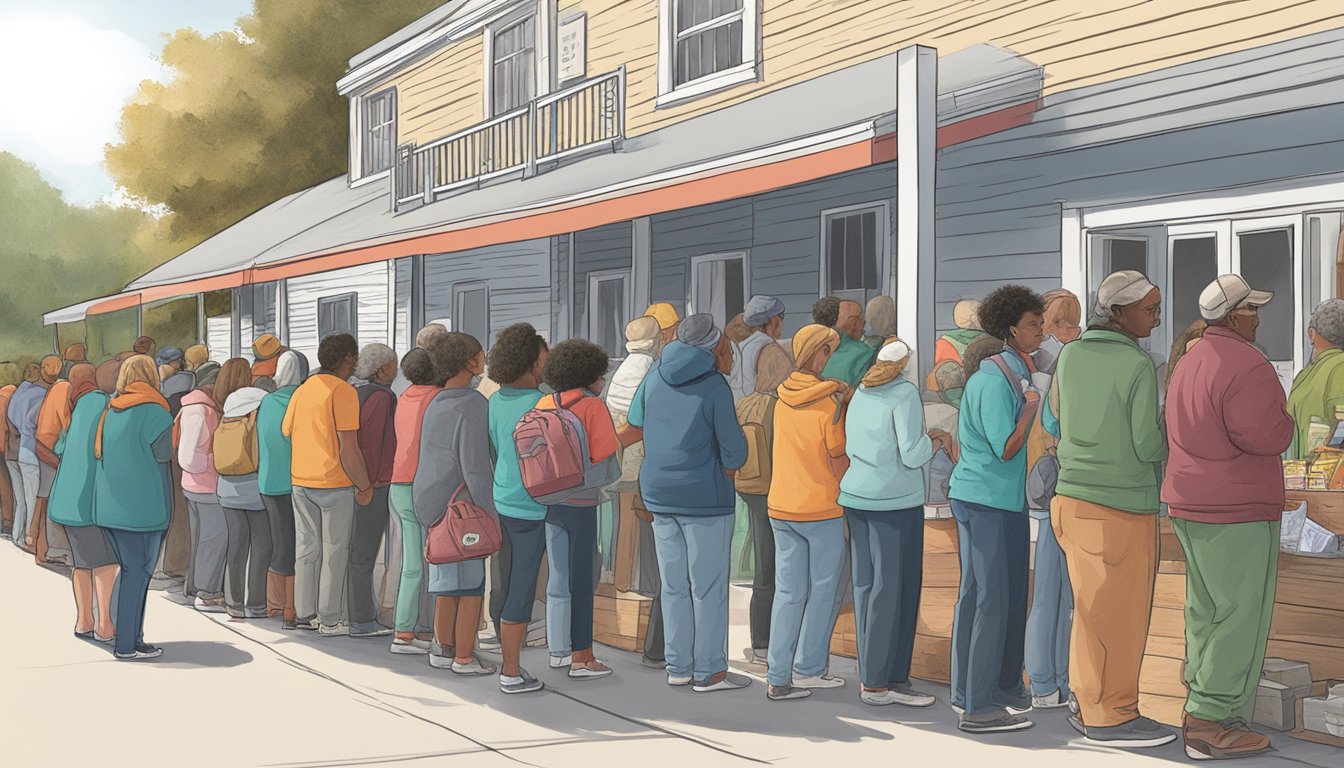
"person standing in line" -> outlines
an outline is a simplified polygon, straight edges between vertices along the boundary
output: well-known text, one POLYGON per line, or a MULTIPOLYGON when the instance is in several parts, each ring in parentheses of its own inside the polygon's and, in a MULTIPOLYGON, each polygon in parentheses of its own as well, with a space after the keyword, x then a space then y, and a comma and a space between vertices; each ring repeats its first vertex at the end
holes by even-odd
POLYGON ((169 375, 163 378, 162 392, 172 407, 176 399, 177 404, 176 408, 180 409, 180 398, 195 388, 195 378, 191 371, 186 369, 186 363, 183 351, 179 347, 167 346, 159 349, 158 358, 159 366, 167 366, 170 370, 169 375))
POLYGON ((397 399, 390 386, 396 377, 398 364, 395 352, 386 344, 368 344, 361 350, 353 383, 359 396, 360 412, 359 445, 374 489, 372 501, 356 507, 349 565, 348 610, 351 637, 380 637, 391 635, 393 630, 378 623, 378 605, 374 589, 373 574, 378 554, 388 526, 389 511, 388 498, 396 449, 395 418, 397 399))
POLYGON ((948 433, 926 429, 918 387, 901 377, 912 356, 907 344, 895 339, 879 349, 877 361, 864 377, 845 414, 845 449, 849 464, 840 483, 838 499, 849 527, 854 590, 855 620, 861 683, 860 701, 875 707, 896 704, 911 707, 933 706, 934 696, 915 690, 909 679, 921 593, 926 486, 923 472, 938 449, 947 447, 948 433))
MULTIPOLYGON (((964 369, 964 355, 971 344, 987 337, 981 326, 979 316, 981 301, 974 299, 964 299, 954 304, 953 315, 954 329, 942 334, 935 343, 933 364, 925 382, 926 389, 933 392, 944 393, 942 379, 953 378, 952 372, 959 368, 964 369)), ((950 392, 945 395, 954 406, 960 401, 960 392, 950 392)))
POLYGON ((273 549, 269 522, 259 488, 259 440, 256 429, 257 412, 267 391, 255 386, 249 364, 241 357, 226 362, 214 387, 214 394, 222 403, 221 421, 214 434, 212 454, 218 476, 217 490, 227 529, 227 541, 225 591, 226 609, 233 618, 259 619, 266 617, 266 576, 273 549))
POLYGON ((1138 344, 1160 325, 1161 292, 1141 272, 1126 270, 1110 274, 1098 288, 1096 305, 1083 336, 1063 348, 1051 386, 1050 406, 1043 415, 1044 426, 1058 437, 1059 475, 1051 515, 1053 531, 1064 553, 1074 600, 1069 682, 1080 710, 1069 722, 1090 741, 1120 748, 1156 747, 1174 740, 1176 734, 1139 713, 1139 675, 1146 643, 1157 562, 1158 467, 1168 454, 1161 426, 1157 377, 1150 357, 1138 344))
POLYGON ((296 529, 295 603, 299 629, 314 630, 324 637, 349 636, 346 596, 351 539, 356 504, 369 504, 374 492, 358 442, 360 420, 358 392, 347 382, 357 365, 359 348, 354 337, 347 333, 331 333, 320 341, 318 352, 319 370, 300 385, 293 395, 282 421, 282 433, 292 445, 291 471, 296 529))
POLYGON ((120 566, 116 599, 117 618, 113 658, 125 661, 159 657, 163 649, 144 641, 143 628, 147 591, 163 533, 168 526, 171 502, 168 484, 173 422, 166 400, 162 397, 155 362, 144 354, 128 358, 120 367, 115 395, 102 413, 94 437, 95 476, 93 504, 95 524, 108 532, 120 566))
POLYGON ((1039 371, 1052 375, 1060 353, 1065 345, 1077 339, 1081 334, 1081 306, 1077 296, 1067 289, 1060 288, 1049 291, 1042 296, 1045 307, 1044 318, 1046 338, 1033 357, 1039 371))
POLYGON ((836 688, 845 685, 844 679, 827 674, 830 640, 834 625, 840 577, 844 564, 845 534, 842 510, 838 503, 840 480, 849 464, 845 452, 844 404, 848 391, 843 381, 821 379, 819 375, 842 342, 836 330, 816 324, 803 327, 792 339, 797 368, 778 389, 779 402, 774 411, 773 472, 768 498, 768 512, 775 541, 776 581, 768 653, 768 699, 785 700, 809 697, 812 688, 836 688))
MULTIPOLYGON (((416 525, 428 528, 441 519, 453 500, 470 501, 494 517, 498 517, 493 498, 494 477, 489 446, 489 404, 472 386, 473 379, 485 370, 485 356, 479 341, 465 333, 449 332, 432 339, 428 351, 434 369, 435 394, 423 411, 411 500, 417 518, 416 525)), ((428 591, 434 596, 433 616, 435 641, 428 659, 431 667, 445 668, 460 676, 484 676, 496 673, 497 667, 480 659, 474 650, 483 605, 486 567, 484 558, 445 564, 427 564, 428 591)), ((526 673, 512 675, 522 679, 526 673)))
POLYGON ((1312 458, 1308 445, 1308 434, 1312 423, 1318 423, 1329 429, 1335 427, 1337 410, 1344 405, 1344 299, 1328 299, 1316 307, 1311 316, 1307 335, 1312 346, 1312 357, 1308 365, 1295 377, 1287 403, 1287 409, 1295 424, 1294 437, 1287 454, 1287 459, 1300 460, 1312 458))
POLYGON ((282 617, 282 629, 293 630, 297 628, 294 581, 295 547, 295 527, 292 496, 291 463, 291 445, 282 432, 282 422, 292 396, 306 376, 307 362, 300 352, 289 350, 278 356, 275 378, 277 389, 263 397, 257 412, 256 426, 258 442, 258 490, 267 513, 267 521, 271 531, 272 554, 267 573, 267 615, 282 617))
POLYGON ((869 334, 862 339, 877 353, 891 339, 897 336, 897 323, 895 301, 891 296, 879 295, 869 301, 864 310, 864 319, 869 334))
POLYGON ((842 381, 852 391, 875 360, 876 350, 862 341, 864 329, 863 307, 857 302, 829 297, 823 297, 814 304, 812 312, 815 323, 837 330, 840 339, 839 344, 828 360, 825 370, 821 372, 821 378, 842 381))
POLYGON ((767 664, 775 588, 775 541, 768 510, 768 496, 773 477, 774 416, 778 401, 778 390, 794 369, 788 352, 775 343, 759 349, 753 379, 754 393, 736 402, 736 415, 748 445, 748 458, 735 475, 735 490, 747 508, 749 532, 753 548, 753 576, 749 615, 751 645, 743 652, 749 662, 767 664))
POLYGON ((39 462, 39 481, 35 512, 30 524, 29 535, 33 539, 37 562, 63 564, 69 559, 68 542, 65 534, 59 525, 52 525, 48 519, 48 501, 51 487, 59 460, 53 449, 61 434, 68 425, 70 417, 70 383, 62 375, 64 363, 59 355, 47 355, 40 364, 42 380, 49 387, 38 412, 34 444, 39 462))
MULTIPOLYGON (((8 468, 9 460, 9 432, 7 422, 3 430, 4 434, 0 439, 0 456, 5 460, 6 470, 0 473, 0 506, 3 514, 0 535, 13 540, 13 526, 15 514, 15 504, 13 478, 8 468)), ((0 417, 7 414, 10 400, 17 389, 16 385, 10 385, 0 386, 0 417)))
MULTIPOLYGON (((393 639, 389 650, 396 654, 425 655, 431 651, 434 606, 426 587, 424 549, 426 526, 421 523, 414 509, 413 484, 420 460, 420 446, 423 421, 426 409, 441 390, 434 361, 428 349, 416 346, 401 361, 402 374, 411 384, 400 396, 395 415, 396 444, 389 498, 391 510, 401 524, 402 568, 397 597, 393 639)), ((431 346, 436 342, 430 337, 431 346)))
POLYGON ((25 514, 22 528, 16 528, 20 535, 15 538, 29 554, 36 554, 36 524, 38 520, 38 501, 41 484, 41 461, 37 453, 36 433, 40 409, 51 384, 46 378, 40 364, 31 364, 25 372, 25 379, 11 399, 9 419, 19 436, 19 456, 18 460, 22 481, 25 514))
POLYGON ((755 295, 748 301, 743 314, 743 320, 751 330, 750 335, 737 345, 738 351, 734 373, 730 382, 735 400, 740 400, 754 393, 757 359, 764 349, 772 345, 777 346, 783 330, 784 303, 772 296, 755 295))
POLYGON ((1253 290, 1240 275, 1221 275, 1200 294, 1200 313, 1209 324, 1202 341, 1189 352, 1172 378, 1165 405, 1171 450, 1162 492, 1187 563, 1185 615, 1187 658, 1183 673, 1189 692, 1182 726, 1186 755, 1195 760, 1248 757, 1269 751, 1270 739, 1246 726, 1254 712, 1275 601, 1281 518, 1285 500, 1280 457, 1294 438, 1294 423, 1286 410, 1284 393, 1273 367, 1256 347, 1260 309, 1274 297, 1270 292, 1253 290))
MULTIPOLYGON (((118 566, 117 556, 106 531, 94 524, 94 492, 95 480, 94 439, 98 423, 111 398, 98 388, 96 368, 86 363, 78 363, 69 370, 70 396, 73 402, 71 420, 54 447, 54 452, 60 460, 51 491, 49 515, 54 522, 63 526, 68 534, 74 564, 72 583, 77 613, 74 633, 77 638, 112 642, 116 633, 112 614, 112 599, 118 566)), ((115 389, 115 377, 110 385, 115 389)))
POLYGON ((727 671, 728 586, 734 514, 733 474, 748 458, 745 438, 737 420, 726 375, 732 364, 731 344, 706 313, 689 316, 677 329, 677 340, 669 344, 635 396, 621 440, 625 445, 643 439, 647 456, 639 475, 644 506, 652 513, 660 573, 668 683, 673 686, 689 686, 701 693, 739 689, 748 685, 751 678, 727 671))
POLYGON ((214 434, 221 420, 222 403, 214 397, 215 377, 182 397, 182 406, 175 421, 174 435, 176 463, 181 467, 182 489, 187 503, 190 534, 189 566, 184 588, 186 596, 194 599, 195 608, 203 612, 225 612, 224 577, 228 544, 228 528, 218 494, 218 477, 213 458, 214 434))
MULTIPOLYGON (((191 542, 188 507, 182 488, 181 469, 175 457, 170 469, 172 475, 170 485, 173 497, 170 525, 164 537, 163 548, 151 585, 164 585, 175 590, 183 586, 189 567, 191 542)), ((160 364, 161 390, 170 407, 170 413, 175 419, 180 412, 183 398, 196 387, 195 373, 188 369, 185 354, 180 348, 168 346, 159 350, 157 359, 160 364)))
POLYGON ((1030 534, 1025 497, 1027 441, 1041 396, 1030 384, 1034 368, 1031 356, 1043 339, 1043 304, 1039 296, 1021 285, 1006 285, 989 294, 978 313, 986 333, 1006 344, 1002 353, 988 358, 966 382, 959 417, 960 456, 950 478, 950 504, 957 526, 961 573, 953 626, 952 707, 960 713, 958 729, 977 734, 1023 730, 1034 724, 1019 714, 1031 709, 1023 684, 1023 647, 1027 612, 1030 534))
MULTIPOLYGON (((197 344, 186 348, 184 352, 185 370, 190 372, 195 373, 209 360, 209 351, 207 345, 203 344, 197 344)), ((199 387, 200 383, 198 380, 197 384, 199 387)))
POLYGON ((504 660, 499 678, 501 690, 508 695, 540 691, 545 686, 519 664, 532 612, 542 557, 545 553, 545 529, 546 507, 533 500, 523 484, 513 433, 520 420, 540 402, 542 374, 549 352, 548 345, 531 324, 517 323, 499 331, 488 355, 488 375, 502 387, 488 401, 489 445, 493 463, 493 500, 501 523, 502 549, 495 555, 500 578, 494 580, 490 609, 504 660))
MULTIPOLYGON (((602 487, 586 488, 562 503, 548 505, 545 530, 549 569, 547 592, 547 629, 551 668, 567 668, 572 679, 596 679, 610 675, 612 670, 593 655, 593 597, 597 582, 593 555, 597 550, 598 521, 597 507, 603 500, 602 487)), ((605 350, 585 340, 573 339, 559 343, 549 354, 543 372, 543 381, 554 393, 539 400, 537 410, 567 409, 579 419, 584 429, 590 467, 586 474, 610 479, 619 476, 618 440, 609 410, 598 394, 602 391, 610 362, 605 350)))
POLYGON ((62 354, 62 371, 60 377, 64 379, 69 379, 71 369, 77 364, 88 363, 87 356, 87 349, 84 344, 77 343, 67 346, 62 354))
POLYGON ((251 367, 251 371, 254 381, 263 378, 274 378, 277 372, 280 356, 289 349, 284 346, 274 334, 267 333, 256 338, 251 346, 255 360, 251 367))
POLYGON ((660 332, 659 339, 659 346, 663 347, 677 339, 677 334, 681 319, 677 311, 669 302, 656 302, 649 305, 643 316, 654 318, 658 323, 660 332))

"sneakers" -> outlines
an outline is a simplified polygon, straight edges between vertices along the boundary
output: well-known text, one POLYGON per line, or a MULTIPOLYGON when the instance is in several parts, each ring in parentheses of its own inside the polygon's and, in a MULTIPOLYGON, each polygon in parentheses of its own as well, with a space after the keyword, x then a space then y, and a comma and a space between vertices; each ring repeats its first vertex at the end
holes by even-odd
POLYGON ((506 676, 501 674, 499 678, 500 688, 504 694, 521 694, 541 691, 544 687, 543 683, 532 676, 526 670, 519 668, 520 675, 515 677, 506 676))
POLYGON ((484 651, 498 652, 501 648, 500 641, 496 635, 492 634, 478 639, 477 648, 484 651))
POLYGON ((1018 731, 1029 729, 1034 726, 1033 721, 1023 717, 1009 713, 1006 709, 995 709, 987 712, 974 715, 963 714, 959 716, 958 729, 964 732, 975 734, 985 734, 1018 731))
POLYGON ((226 612, 231 618, 238 619, 242 619, 246 618, 246 613, 244 608, 240 606, 236 606, 226 605, 226 612))
POLYGON ((461 663, 454 660, 451 664, 450 669, 455 674, 465 676, 481 676, 493 674, 499 670, 495 665, 483 661, 477 656, 473 654, 471 663, 461 663))
POLYGON ((318 636, 326 638, 337 637, 346 637, 351 635, 350 626, 343 624, 335 625, 320 625, 317 630, 318 636))
POLYGON ((1067 703, 1068 709, 1072 715, 1077 716, 1080 714, 1080 707, 1075 694, 1070 693, 1067 703))
POLYGON ((667 676, 667 682, 669 686, 678 687, 682 687, 690 685, 693 680, 691 675, 686 675, 682 676, 669 673, 667 676))
POLYGON ((845 686, 846 682, 844 678, 831 676, 827 674, 817 676, 797 678, 793 679, 793 686, 805 689, 825 689, 840 688, 845 686))
POLYGON ((744 658, 748 663, 759 664, 767 664, 767 657, 768 649, 748 647, 743 652, 744 658))
POLYGON ((610 676, 614 671, 599 660, 595 660, 580 664, 576 666, 571 666, 567 675, 572 679, 581 680, 589 680, 598 679, 610 676))
MULTIPOLYGON (((751 681, 748 676, 730 672, 723 672, 703 681, 697 681, 692 684, 692 691, 699 693, 717 692, 740 689, 748 686, 751 681)), ((798 681, 794 681, 796 687, 798 681)), ((669 676, 669 683, 672 677, 669 676)))
POLYGON ((790 685, 780 686, 768 685, 766 694, 768 699, 772 701, 781 701, 801 699, 806 698, 812 695, 812 691, 809 689, 801 688, 790 685))
POLYGON ((205 599, 197 596, 194 601, 193 605, 196 610, 205 613, 224 613, 227 609, 222 598, 205 599))
POLYGON ((413 638, 409 640, 394 639, 391 644, 389 649, 391 653, 395 654, 412 655, 427 655, 430 650, 430 642, 423 640, 413 638))
POLYGON ((284 619, 281 628, 285 631, 294 631, 300 628, 296 620, 292 619, 284 619))
POLYGON ((295 625, 298 630, 311 631, 317 631, 320 625, 318 620, 315 616, 307 619, 301 619, 297 620, 295 625))
POLYGON ((162 655, 162 649, 154 645, 141 643, 136 645, 134 651, 127 653, 115 652, 113 657, 117 660, 124 661, 138 660, 156 658, 162 655))
POLYGON ((393 630, 374 621, 370 622, 362 622, 351 624, 348 629, 349 636, 357 638, 364 638, 385 637, 393 634, 393 630))
POLYGON ((667 668, 667 661, 659 659, 654 659, 646 655, 642 655, 641 660, 642 667, 643 666, 650 669, 661 670, 667 668))
POLYGON ((1045 696, 1032 696, 1032 707, 1035 709, 1048 710, 1061 708, 1069 706, 1069 701, 1062 696, 1059 689, 1045 696))
POLYGON ((1183 732, 1186 756, 1193 760, 1203 760, 1241 758, 1261 754, 1270 750, 1271 744, 1268 737, 1248 729, 1244 721, 1237 719, 1216 722, 1198 719, 1186 712, 1183 723, 1183 732))
POLYGON ((572 655, 566 654, 567 655, 559 656, 553 655, 549 656, 549 667, 552 669, 561 669, 571 666, 572 660, 572 655))
POLYGON ((1142 716, 1130 721, 1116 726, 1100 727, 1086 726, 1078 716, 1070 716, 1069 721, 1074 728, 1084 734, 1086 741, 1098 745, 1130 749, 1158 747, 1176 740, 1176 734, 1154 721, 1142 716))
POLYGON ((244 612, 244 619, 263 619, 270 618, 268 611, 264 608, 246 608, 244 612))
POLYGON ((430 666, 436 669, 443 669, 452 670, 454 662, 452 652, 444 653, 431 650, 428 654, 428 662, 430 666))
POLYGON ((860 694, 860 698, 863 703, 874 706, 883 706, 896 704, 908 707, 920 708, 931 706, 937 702, 933 695, 919 692, 907 682, 890 687, 887 691, 878 692, 863 690, 860 694))

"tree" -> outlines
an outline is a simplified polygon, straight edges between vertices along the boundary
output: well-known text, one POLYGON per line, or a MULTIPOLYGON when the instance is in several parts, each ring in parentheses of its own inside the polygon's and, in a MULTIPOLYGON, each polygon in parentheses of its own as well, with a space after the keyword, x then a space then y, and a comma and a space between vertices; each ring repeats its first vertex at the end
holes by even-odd
POLYGON ((223 32, 204 37, 190 29, 177 30, 167 41, 161 58, 176 74, 166 85, 147 80, 121 114, 122 143, 106 148, 106 164, 114 179, 136 197, 172 209, 171 234, 187 248, 279 198, 342 174, 347 168, 348 102, 336 93, 335 84, 354 55, 441 4, 441 0, 256 0, 253 15, 239 19, 239 32, 223 32))

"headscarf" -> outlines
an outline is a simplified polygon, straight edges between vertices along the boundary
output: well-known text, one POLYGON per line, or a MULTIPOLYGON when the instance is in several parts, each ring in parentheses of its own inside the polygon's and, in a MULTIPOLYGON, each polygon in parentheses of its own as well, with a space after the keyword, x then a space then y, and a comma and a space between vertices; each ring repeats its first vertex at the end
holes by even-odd
POLYGON ((121 362, 114 358, 104 362, 95 369, 95 381, 98 389, 109 395, 115 395, 121 362))
POLYGON ((108 412, 112 409, 123 411, 138 405, 149 404, 158 405, 166 411, 170 410, 169 404, 160 391, 160 384, 157 368, 153 360, 147 355, 135 355, 122 363, 117 382, 117 395, 111 399, 101 415, 95 439, 95 458, 101 459, 103 451, 103 438, 105 423, 108 412))
POLYGON ((277 387, 296 386, 303 382, 305 365, 301 353, 291 349, 284 352, 278 357, 276 372, 274 379, 277 387))
POLYGON ((645 316, 634 319, 625 326, 626 350, 633 354, 645 354, 652 355, 657 347, 660 329, 657 320, 652 317, 645 316))
POLYGON ((81 362, 76 364, 71 368, 69 376, 70 390, 69 402, 72 411, 79 399, 84 395, 97 390, 96 370, 93 365, 81 362))
POLYGON ((899 339, 894 338, 887 341, 879 352, 875 363, 863 377, 861 382, 864 387, 878 387, 895 380, 901 376, 911 357, 911 351, 907 344, 899 339))
POLYGON ((839 344, 839 335, 834 329, 818 324, 813 323, 805 326, 794 335, 792 342, 794 358, 797 365, 802 366, 822 345, 830 343, 833 352, 839 344))

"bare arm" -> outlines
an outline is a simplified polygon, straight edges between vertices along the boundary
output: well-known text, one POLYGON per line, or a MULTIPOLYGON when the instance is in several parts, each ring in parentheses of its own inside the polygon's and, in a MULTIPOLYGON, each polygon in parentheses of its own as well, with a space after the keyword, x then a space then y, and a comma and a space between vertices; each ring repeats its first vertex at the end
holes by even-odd
POLYGON ((1025 398, 1027 403, 1012 432, 1005 444, 1003 455, 1004 461, 1011 460, 1025 446, 1030 429, 1040 405, 1039 395, 1035 391, 1026 393, 1025 398))
POLYGON ((363 456, 358 443, 358 431, 339 431, 338 436, 341 463, 343 468, 354 484, 358 496, 366 499, 359 503, 368 503, 366 493, 372 488, 363 456))

